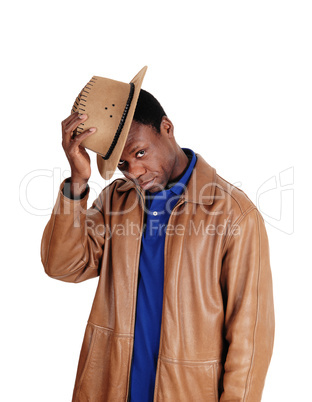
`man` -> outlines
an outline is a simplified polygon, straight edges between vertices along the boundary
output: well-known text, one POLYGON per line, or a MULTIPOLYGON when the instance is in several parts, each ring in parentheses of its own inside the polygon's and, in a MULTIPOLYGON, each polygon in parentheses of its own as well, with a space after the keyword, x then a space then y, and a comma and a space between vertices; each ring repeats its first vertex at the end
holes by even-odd
POLYGON ((63 147, 71 167, 71 177, 63 183, 52 215, 43 235, 42 246, 42 260, 47 274, 57 279, 76 283, 99 275, 99 282, 86 330, 79 361, 73 397, 73 401, 216 401, 260 401, 266 375, 272 352, 274 332, 274 315, 268 242, 263 219, 254 205, 243 192, 222 179, 201 156, 188 149, 182 149, 176 142, 172 123, 157 100, 148 92, 141 90, 125 141, 119 152, 118 168, 123 172, 125 179, 117 179, 105 188, 90 209, 86 210, 89 189, 87 184, 91 174, 90 159, 82 143, 99 131, 97 127, 77 131, 83 122, 86 128, 89 116, 76 112, 63 121, 63 147))

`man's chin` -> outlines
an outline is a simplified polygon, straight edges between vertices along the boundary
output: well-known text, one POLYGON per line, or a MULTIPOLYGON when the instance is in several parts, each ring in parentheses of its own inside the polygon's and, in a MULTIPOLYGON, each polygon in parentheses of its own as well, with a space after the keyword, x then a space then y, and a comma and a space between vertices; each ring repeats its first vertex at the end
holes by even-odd
POLYGON ((158 191, 153 189, 157 186, 155 186, 156 178, 154 178, 149 181, 142 184, 140 184, 141 189, 145 190, 146 192, 147 190, 151 192, 158 191))
POLYGON ((155 178, 149 181, 142 184, 140 184, 141 189, 145 191, 150 191, 148 192, 152 193, 158 192, 164 189, 164 186, 161 184, 157 182, 157 178, 155 176, 155 178))

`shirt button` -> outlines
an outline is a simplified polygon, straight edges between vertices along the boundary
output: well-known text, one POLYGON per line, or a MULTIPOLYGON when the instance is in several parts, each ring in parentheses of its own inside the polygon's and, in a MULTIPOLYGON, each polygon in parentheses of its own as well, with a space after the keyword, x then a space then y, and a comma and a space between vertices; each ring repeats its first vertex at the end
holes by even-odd
POLYGON ((155 210, 153 213, 154 216, 157 216, 158 214, 157 210, 156 212, 155 210))

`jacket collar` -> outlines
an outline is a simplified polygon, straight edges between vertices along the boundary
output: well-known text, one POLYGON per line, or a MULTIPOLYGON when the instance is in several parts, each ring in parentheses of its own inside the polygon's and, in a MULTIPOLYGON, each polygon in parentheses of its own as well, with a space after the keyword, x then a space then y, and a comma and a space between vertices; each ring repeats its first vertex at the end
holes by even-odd
MULTIPOLYGON (((191 175, 185 191, 181 196, 186 202, 190 202, 205 205, 210 205, 213 203, 214 199, 216 180, 216 172, 215 168, 211 167, 199 154, 196 154, 197 158, 197 161, 191 175)), ((128 179, 124 179, 125 183, 120 186, 117 191, 122 192, 128 191, 133 188, 135 188, 142 194, 142 190, 137 187, 132 181, 128 179)))

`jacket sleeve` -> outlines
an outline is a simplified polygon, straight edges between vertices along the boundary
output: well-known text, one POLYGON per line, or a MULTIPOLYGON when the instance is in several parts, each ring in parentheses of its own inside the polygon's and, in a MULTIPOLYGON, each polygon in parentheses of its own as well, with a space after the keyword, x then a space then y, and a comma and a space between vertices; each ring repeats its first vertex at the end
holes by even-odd
POLYGON ((79 200, 74 200, 67 197, 63 194, 64 181, 61 186, 56 202, 49 221, 46 226, 43 235, 41 245, 41 258, 45 271, 50 277, 64 281, 77 283, 95 277, 99 275, 100 267, 104 244, 104 219, 101 206, 101 201, 100 197, 95 201, 90 209, 87 209, 88 190, 86 196, 79 200))
POLYGON ((265 379, 272 353, 274 336, 274 316, 272 282, 270 265, 268 240, 263 219, 258 210, 254 208, 240 218, 232 228, 222 266, 221 281, 225 307, 225 336, 228 346, 224 367, 223 390, 220 401, 235 401, 254 402, 261 401, 261 397, 265 379))

